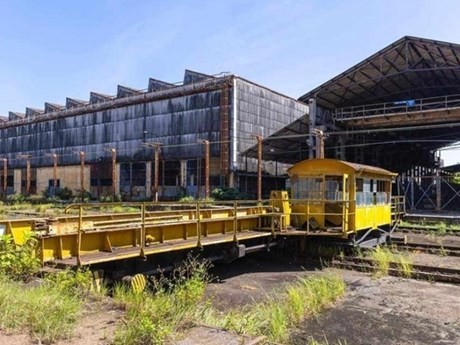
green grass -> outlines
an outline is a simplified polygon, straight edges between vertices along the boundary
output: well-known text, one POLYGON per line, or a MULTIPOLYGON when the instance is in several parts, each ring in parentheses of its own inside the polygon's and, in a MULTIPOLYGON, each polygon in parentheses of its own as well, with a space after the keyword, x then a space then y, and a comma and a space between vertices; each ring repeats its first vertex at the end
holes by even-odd
POLYGON ((163 344, 167 338, 195 321, 194 316, 202 300, 209 277, 207 271, 208 264, 191 259, 188 259, 183 266, 174 271, 171 278, 162 278, 154 282, 155 292, 147 291, 136 293, 124 285, 117 285, 114 290, 113 298, 126 313, 124 322, 118 329, 115 335, 114 344, 132 345, 141 344, 150 345, 163 344))
POLYGON ((5 331, 24 330, 29 331, 32 337, 38 340, 42 343, 47 344, 54 342, 60 339, 67 339, 71 337, 83 305, 83 301, 77 296, 66 293, 58 287, 51 284, 45 283, 37 287, 27 287, 21 282, 15 282, 3 277, 0 280, 0 328, 5 331))
POLYGON ((189 259, 184 268, 178 268, 171 279, 162 278, 154 283, 155 292, 147 291, 136 293, 122 285, 117 285, 114 290, 113 298, 120 308, 125 309, 125 319, 122 325, 116 331, 114 344, 135 345, 139 344, 154 345, 163 344, 194 325, 205 325, 217 327, 238 333, 253 336, 265 336, 269 342, 286 343, 289 337, 289 331, 307 317, 316 315, 343 295, 345 291, 345 284, 343 279, 332 275, 328 276, 300 278, 294 282, 286 285, 272 297, 267 296, 265 301, 241 308, 232 309, 224 314, 215 309, 212 305, 212 300, 204 298, 206 284, 209 278, 206 272, 206 265, 189 259))
POLYGON ((375 268, 374 276, 378 277, 387 276, 392 263, 398 271, 399 276, 403 277, 408 278, 412 276, 413 269, 413 265, 411 260, 408 254, 399 252, 392 249, 393 248, 377 246, 376 248, 368 253, 368 257, 372 259, 376 264, 375 268))
POLYGON ((267 297, 267 300, 241 309, 235 309, 224 315, 208 310, 207 312, 200 315, 201 319, 214 326, 234 331, 238 333, 254 336, 265 336, 269 342, 282 343, 287 343, 289 336, 289 330, 297 326, 303 319, 316 315, 324 309, 328 307, 343 295, 345 291, 345 284, 342 278, 330 275, 330 276, 300 278, 295 282, 287 285, 278 292, 275 297, 267 297))
POLYGON ((458 224, 447 224, 444 222, 439 222, 425 223, 424 221, 420 222, 417 223, 413 222, 402 221, 400 225, 400 226, 405 228, 422 229, 428 230, 436 234, 441 235, 445 235, 447 231, 460 231, 460 225, 458 224))

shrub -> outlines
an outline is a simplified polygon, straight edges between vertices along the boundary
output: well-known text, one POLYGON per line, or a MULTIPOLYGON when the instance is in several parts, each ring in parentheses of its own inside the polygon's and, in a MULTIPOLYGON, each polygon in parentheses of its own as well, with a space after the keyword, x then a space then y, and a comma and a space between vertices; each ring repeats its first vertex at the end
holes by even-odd
POLYGON ((45 282, 49 285, 61 290, 65 293, 71 295, 79 296, 84 297, 92 288, 92 284, 93 280, 91 271, 88 269, 79 269, 75 270, 67 269, 61 271, 50 274, 45 277, 45 282))
POLYGON ((73 194, 72 190, 66 187, 59 189, 56 193, 56 197, 57 197, 62 200, 69 200, 73 198, 73 194))
POLYGON ((14 194, 8 195, 6 200, 8 204, 12 204, 12 205, 16 204, 20 204, 24 202, 25 200, 25 199, 24 195, 16 193, 14 194))
POLYGON ((179 199, 180 204, 181 203, 192 203, 196 202, 195 198, 192 196, 185 196, 179 199))
POLYGON ((216 200, 243 200, 250 199, 249 195, 248 195, 244 193, 240 193, 238 189, 234 188, 226 187, 219 187, 214 189, 211 193, 212 197, 216 200))
POLYGON ((40 266, 40 261, 36 254, 36 248, 37 240, 35 236, 32 232, 24 232, 24 243, 21 245, 17 245, 11 235, 6 235, 0 236, 0 275, 19 280, 28 280, 33 274, 37 272, 40 266))

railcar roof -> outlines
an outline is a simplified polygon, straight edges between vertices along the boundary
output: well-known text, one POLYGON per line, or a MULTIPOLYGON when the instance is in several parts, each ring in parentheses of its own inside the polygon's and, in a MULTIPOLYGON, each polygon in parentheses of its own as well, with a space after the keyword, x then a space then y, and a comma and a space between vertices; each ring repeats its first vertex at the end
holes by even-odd
POLYGON ((333 159, 312 159, 308 160, 305 160, 296 164, 287 171, 290 171, 301 165, 308 164, 320 165, 325 162, 334 162, 348 168, 351 168, 355 173, 363 172, 382 175, 391 176, 397 176, 397 174, 382 168, 377 167, 373 166, 356 163, 345 161, 333 159))

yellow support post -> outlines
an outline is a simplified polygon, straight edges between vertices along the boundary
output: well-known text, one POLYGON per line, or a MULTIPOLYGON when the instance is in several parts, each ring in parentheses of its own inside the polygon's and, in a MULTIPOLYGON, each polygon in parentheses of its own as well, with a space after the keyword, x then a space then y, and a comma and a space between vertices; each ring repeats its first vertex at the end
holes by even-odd
POLYGON ((141 234, 140 243, 141 245, 140 256, 144 258, 146 257, 145 252, 146 231, 145 226, 145 203, 142 203, 141 206, 141 234))
POLYGON ((83 208, 82 205, 79 205, 79 218, 78 223, 77 242, 77 266, 80 267, 81 265, 81 244, 82 236, 81 232, 82 228, 83 208))
POLYGON ((197 245, 198 247, 202 247, 201 240, 201 222, 200 217, 201 219, 200 203, 201 202, 197 201, 196 206, 197 230, 197 245))
POLYGON ((238 210, 237 205, 237 201, 234 201, 234 211, 233 228, 233 241, 236 242, 237 242, 237 229, 238 223, 237 216, 238 210))

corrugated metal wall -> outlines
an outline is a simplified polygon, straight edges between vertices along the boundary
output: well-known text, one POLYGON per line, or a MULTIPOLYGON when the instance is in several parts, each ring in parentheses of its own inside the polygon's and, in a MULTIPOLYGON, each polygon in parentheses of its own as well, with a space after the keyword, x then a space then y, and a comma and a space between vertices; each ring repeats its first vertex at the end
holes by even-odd
MULTIPOLYGON (((110 147, 116 147, 119 161, 151 159, 151 149, 141 148, 143 140, 160 142, 167 146, 194 143, 199 139, 219 140, 219 121, 220 91, 216 90, 164 100, 130 106, 41 122, 21 125, 0 130, 0 155, 8 157, 10 167, 23 166, 25 161, 18 159, 18 154, 30 154, 34 166, 51 165, 51 158, 45 154, 53 151, 59 155, 59 164, 78 164, 79 158, 76 151, 86 151, 86 161, 98 161, 101 157, 108 159, 110 154, 103 149, 110 147)), ((198 144, 190 146, 166 147, 162 149, 162 158, 167 159, 180 158, 185 159, 198 156, 202 147, 198 144)), ((215 145, 211 147, 213 155, 219 155, 219 147, 215 145)))
MULTIPOLYGON (((78 151, 86 151, 86 162, 110 161, 110 153, 105 150, 112 147, 117 149, 117 162, 152 160, 153 149, 141 147, 143 142, 159 142, 163 144, 161 158, 165 160, 191 159, 202 156, 203 148, 201 144, 196 144, 198 139, 206 139, 212 142, 220 141, 220 113, 221 89, 216 87, 211 91, 204 91, 172 98, 131 105, 107 110, 19 125, 0 129, 0 155, 9 159, 9 168, 25 167, 25 160, 18 157, 22 154, 31 154, 31 164, 35 167, 52 165, 52 159, 46 154, 52 152, 59 155, 59 165, 79 165, 78 151)), ((302 103, 240 78, 236 78, 238 107, 236 140, 237 153, 241 153, 256 143, 251 138, 251 134, 260 134, 266 137, 308 112, 308 107, 302 103)), ((233 89, 229 87, 229 105, 230 139, 234 138, 233 117, 233 89)), ((246 159, 238 155, 236 169, 244 170, 246 166, 246 159)), ((211 156, 218 157, 220 153, 220 144, 211 144, 211 156)), ((255 161, 249 158, 248 171, 255 171, 255 161)), ((234 146, 230 142, 231 160, 234 146)))
MULTIPOLYGON (((293 99, 254 84, 243 79, 237 79, 238 120, 237 133, 238 141, 237 150, 240 154, 256 144, 256 140, 251 137, 254 134, 261 135, 264 139, 302 116, 308 113, 308 106, 293 99)), ((245 157, 240 155, 238 158, 238 170, 245 170, 247 160, 247 171, 252 172, 257 171, 257 160, 250 158, 246 159, 245 157)), ((273 166, 269 164, 264 164, 264 170, 274 174, 273 166)))

